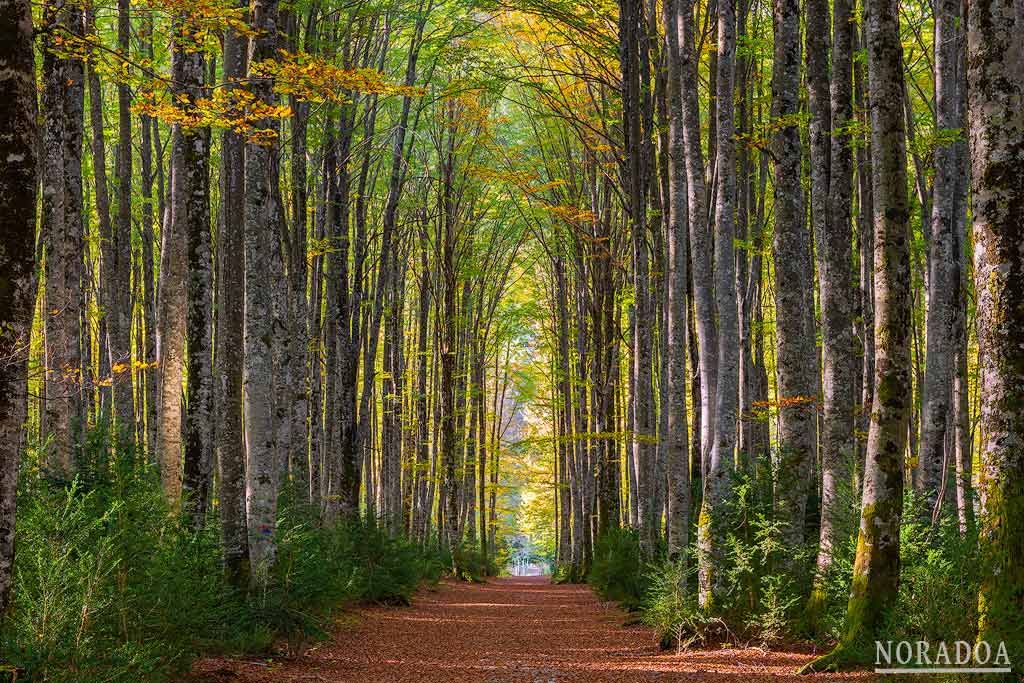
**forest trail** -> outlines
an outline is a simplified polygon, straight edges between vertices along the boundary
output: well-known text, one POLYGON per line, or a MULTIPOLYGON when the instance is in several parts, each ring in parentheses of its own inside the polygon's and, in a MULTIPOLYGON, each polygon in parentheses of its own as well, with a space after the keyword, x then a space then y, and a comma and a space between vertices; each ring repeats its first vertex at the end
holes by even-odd
POLYGON ((608 603, 601 602, 586 585, 552 585, 547 577, 505 577, 479 584, 445 581, 436 590, 420 592, 409 608, 375 607, 358 610, 354 622, 347 621, 330 640, 315 645, 300 656, 271 663, 208 659, 198 662, 188 683, 350 682, 355 683, 397 682, 618 683, 669 681, 749 682, 754 681, 871 680, 871 674, 797 676, 792 672, 811 658, 811 654, 747 649, 690 650, 681 654, 659 652, 652 632, 643 626, 623 626, 628 616, 608 603))

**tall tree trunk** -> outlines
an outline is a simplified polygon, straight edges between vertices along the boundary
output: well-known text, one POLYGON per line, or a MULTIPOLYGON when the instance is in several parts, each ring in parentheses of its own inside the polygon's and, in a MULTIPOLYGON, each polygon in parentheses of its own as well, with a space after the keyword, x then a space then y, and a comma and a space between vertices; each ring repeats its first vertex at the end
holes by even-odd
POLYGON ((1024 658, 1024 565, 1019 561, 1024 554, 1024 451, 1019 447, 1024 430, 1024 359, 1019 335, 1024 321, 1024 255, 1020 247, 1024 239, 1024 135, 1024 109, 1019 105, 1024 95, 1024 58, 1019 37, 1024 27, 1020 1, 980 0, 970 3, 968 15, 968 91, 972 174, 974 257, 978 318, 979 354, 983 360, 979 491, 983 502, 980 522, 981 584, 979 604, 979 642, 1005 643, 1012 662, 1024 658))
MULTIPOLYGON (((245 502, 246 458, 243 428, 243 394, 245 291, 245 141, 240 133, 228 130, 223 132, 221 152, 222 166, 221 210, 222 217, 218 248, 216 381, 218 418, 216 433, 219 474, 218 507, 221 523, 221 535, 225 566, 228 577, 237 586, 245 586, 248 579, 248 538, 245 502)), ((225 30, 224 43, 223 75, 225 86, 230 89, 237 87, 236 82, 245 78, 247 70, 247 41, 235 29, 225 30)))
MULTIPOLYGON (((71 475, 85 425, 84 376, 82 330, 82 267, 83 250, 81 150, 83 132, 84 78, 82 61, 73 57, 56 56, 50 49, 60 49, 48 42, 43 58, 43 105, 44 123, 43 138, 42 209, 43 231, 46 242, 46 386, 46 424, 53 434, 53 445, 49 465, 54 474, 67 477, 71 475)), ((75 36, 82 35, 82 18, 80 10, 65 5, 58 9, 46 8, 44 24, 60 24, 56 30, 75 36)))
MULTIPOLYGON (((117 86, 118 102, 118 143, 116 157, 117 195, 117 211, 112 234, 112 267, 103 273, 111 279, 115 291, 111 301, 112 308, 107 315, 108 350, 113 369, 117 371, 116 363, 124 363, 124 370, 115 373, 114 400, 114 414, 120 426, 120 437, 131 439, 132 435, 124 430, 131 424, 135 414, 132 381, 134 374, 131 333, 134 299, 131 287, 132 260, 132 156, 131 93, 129 83, 121 82, 117 86), (122 374, 123 378, 118 383, 117 376, 122 374)), ((117 31, 118 49, 123 60, 130 60, 131 21, 129 0, 117 0, 117 31)), ((138 395, 143 394, 139 386, 138 395)))
MULTIPOLYGON (((100 409, 100 420, 106 422, 112 417, 111 406, 114 384, 129 378, 127 373, 115 378, 112 369, 116 364, 124 362, 124 358, 118 358, 111 349, 110 338, 111 331, 117 332, 118 321, 115 317, 116 306, 114 249, 108 188, 106 148, 103 117, 103 97, 100 76, 96 68, 96 61, 92 59, 87 61, 86 80, 89 102, 89 121, 91 137, 92 171, 101 263, 100 281, 97 288, 99 308, 102 314, 98 322, 99 340, 99 376, 104 380, 99 383, 100 409)), ((87 39, 97 41, 95 8, 87 3, 84 9, 87 39)), ((117 431, 127 423, 122 420, 118 420, 117 431)), ((92 269, 87 266, 86 273, 91 277, 92 269)), ((124 390, 123 384, 120 388, 123 396, 124 390)), ((128 392, 130 397, 131 388, 129 383, 128 392)))
MULTIPOLYGON (((213 303, 212 250, 210 230, 210 185, 209 181, 210 129, 205 127, 188 131, 185 144, 184 169, 188 189, 187 228, 187 315, 186 320, 188 363, 185 428, 183 489, 188 499, 187 504, 195 524, 200 525, 209 505, 212 485, 213 451, 213 376, 212 371, 213 345, 213 303)), ((192 102, 205 95, 205 60, 202 52, 190 52, 185 54, 182 77, 188 83, 192 102)))
MULTIPOLYGON (((244 336, 245 354, 243 382, 245 439, 248 462, 246 482, 246 495, 249 550, 255 579, 262 582, 275 560, 277 504, 280 468, 278 459, 277 426, 275 422, 275 361, 278 357, 281 331, 286 328, 282 296, 284 275, 280 247, 280 189, 277 183, 278 131, 273 121, 261 118, 254 126, 267 138, 247 142, 245 152, 245 295, 244 336)), ((253 0, 251 25, 255 33, 250 40, 249 53, 252 64, 276 58, 278 43, 278 6, 276 0, 253 0)), ((271 106, 275 103, 273 84, 269 78, 255 78, 250 87, 258 102, 271 106)))
POLYGON ((739 382, 738 315, 735 285, 735 160, 733 88, 736 41, 735 8, 733 0, 717 0, 718 14, 717 73, 717 138, 714 259, 715 297, 718 320, 718 364, 714 429, 709 466, 704 481, 704 493, 698 527, 698 558, 699 600, 704 609, 715 609, 724 596, 725 586, 720 568, 724 555, 727 534, 726 505, 730 495, 736 436, 739 382))
POLYGON ((421 276, 417 314, 417 368, 415 402, 415 408, 417 435, 416 456, 415 504, 413 508, 413 537, 421 542, 425 540, 427 524, 431 511, 427 504, 427 487, 430 473, 429 452, 429 426, 427 385, 428 365, 433 361, 428 355, 428 336, 431 295, 431 272, 428 265, 428 239, 425 226, 425 216, 421 216, 420 241, 420 266, 421 276))
MULTIPOLYGON (((869 430, 870 418, 874 397, 875 348, 874 339, 874 230, 873 226, 874 208, 872 181, 873 176, 870 143, 869 99, 863 62, 857 59, 853 66, 854 81, 855 115, 865 132, 856 152, 858 194, 857 229, 860 271, 860 327, 862 351, 861 376, 861 393, 858 411, 857 430, 866 435, 869 430)), ((858 443, 857 479, 855 483, 855 491, 859 497, 862 488, 866 443, 862 446, 858 443)), ((859 49, 864 44, 859 30, 855 35, 855 46, 859 49)))
POLYGON ((620 55, 623 83, 623 126, 625 133, 625 163, 623 169, 623 179, 626 190, 632 248, 633 280, 637 323, 634 327, 632 365, 634 380, 632 447, 635 461, 642 545, 647 555, 653 554, 658 532, 651 477, 651 461, 655 456, 656 427, 652 372, 653 364, 653 343, 651 326, 647 323, 653 319, 647 227, 649 136, 650 128, 643 125, 650 102, 647 36, 642 2, 638 0, 620 0, 620 55))
POLYGON ((859 648, 875 639, 883 614, 897 599, 900 570, 900 522, 903 501, 904 467, 911 388, 909 348, 910 334, 910 267, 905 136, 903 109, 902 50, 899 35, 899 14, 895 0, 868 0, 866 35, 868 51, 869 90, 872 94, 871 141, 875 219, 875 384, 877 390, 872 411, 867 449, 859 537, 844 635, 836 650, 808 665, 809 669, 835 668, 849 663, 859 648))
MULTIPOLYGON (((973 436, 970 423, 968 359, 967 298, 969 271, 967 250, 965 246, 967 239, 967 212, 959 209, 957 216, 955 250, 958 266, 958 293, 954 300, 956 309, 955 317, 956 369, 953 388, 954 434, 955 461, 954 468, 956 476, 955 487, 958 519, 961 535, 973 534, 975 527, 974 494, 972 478, 973 472, 973 436)), ((966 136, 962 136, 957 145, 957 202, 966 207, 969 181, 970 159, 966 136)), ((965 121, 967 108, 966 51, 966 32, 962 24, 958 33, 959 50, 958 71, 958 87, 961 93, 959 99, 961 121, 965 121)))
MULTIPOLYGON (((206 140, 199 129, 176 123, 172 136, 170 224, 162 233, 160 270, 157 350, 160 379, 157 447, 165 496, 173 506, 180 505, 183 485, 182 462, 183 409, 182 390, 185 361, 185 342, 188 329, 189 294, 188 289, 190 242, 200 229, 197 224, 205 225, 208 234, 207 174, 197 172, 195 167, 205 168, 200 153, 205 154, 206 140)), ((185 98, 181 106, 185 116, 194 115, 193 103, 200 94, 204 76, 202 55, 191 44, 191 18, 181 14, 174 22, 174 47, 172 55, 172 75, 176 96, 185 98)))
MULTIPOLYGON (((842 490, 850 481, 855 450, 854 434, 855 371, 852 303, 852 239, 851 216, 852 184, 852 143, 847 133, 852 115, 852 74, 853 14, 849 0, 836 0, 834 4, 834 40, 832 58, 831 106, 831 147, 829 154, 828 218, 823 225, 815 218, 816 251, 822 314, 823 399, 824 405, 821 462, 821 517, 816 579, 822 579, 832 563, 836 546, 846 538, 852 523, 842 490)), ((828 28, 825 4, 814 1, 816 28, 808 27, 808 34, 828 28)), ((820 584, 816 583, 808 613, 813 621, 823 604, 824 594, 820 584)), ((815 158, 824 151, 813 143, 811 148, 812 170, 816 165, 815 158)), ((808 51, 825 49, 818 41, 808 44, 808 51)), ((811 202, 822 201, 819 194, 811 202)))
POLYGON ((772 83, 772 118, 779 121, 772 143, 775 219, 774 256, 777 351, 777 382, 780 414, 778 479, 776 489, 777 518, 784 522, 783 541, 788 548, 794 549, 803 543, 806 505, 812 482, 815 447, 815 367, 808 359, 816 358, 814 335, 806 324, 806 296, 810 283, 804 259, 810 249, 808 232, 804 220, 804 198, 801 183, 801 144, 798 124, 800 51, 799 46, 800 14, 798 0, 775 0, 773 7, 775 46, 772 83))
POLYGON ((687 200, 689 224, 689 241, 697 342, 699 359, 700 411, 700 458, 695 461, 694 468, 700 468, 703 477, 703 462, 710 450, 714 434, 718 362, 717 355, 718 350, 712 252, 707 216, 704 158, 701 146, 701 128, 697 88, 685 85, 697 83, 698 65, 694 44, 696 31, 693 0, 677 0, 680 4, 680 43, 682 90, 682 123, 687 175, 687 200))
POLYGON ((928 259, 925 372, 921 407, 921 438, 917 487, 921 495, 919 517, 923 521, 937 521, 942 505, 939 489, 944 479, 945 447, 956 355, 955 320, 960 280, 956 233, 959 226, 958 213, 967 209, 959 204, 956 188, 961 176, 958 167, 958 148, 955 140, 947 139, 951 131, 961 129, 958 73, 961 2, 957 0, 938 0, 936 4, 934 45, 935 69, 936 129, 941 136, 935 149, 933 193, 928 259))
MULTIPOLYGON (((144 395, 145 437, 144 442, 151 461, 157 455, 157 421, 158 391, 160 371, 154 365, 157 360, 157 290, 155 260, 155 225, 162 221, 162 198, 158 198, 156 215, 154 215, 153 188, 154 182, 153 153, 155 142, 159 138, 156 119, 148 116, 141 116, 140 157, 142 192, 142 223, 141 230, 142 252, 140 280, 143 293, 143 313, 144 333, 139 354, 144 362, 143 373, 144 394, 140 390, 137 395, 144 395)), ((142 31, 148 53, 152 53, 152 18, 147 16, 142 31)), ((141 437, 139 443, 144 443, 141 437)))
POLYGON ((0 169, 0 235, 4 236, 4 246, 0 253, 0 360, 0 450, 0 620, 11 612, 15 537, 16 489, 27 408, 29 344, 37 285, 35 264, 36 210, 39 154, 32 12, 29 0, 1 0, 0 9, 0 62, 6 66, 0 73, 0 89, 5 95, 0 101, 0 157, 6 161, 0 169))
POLYGON ((688 430, 686 404, 687 395, 686 366, 688 320, 686 295, 687 281, 687 241, 688 213, 686 189, 686 162, 682 115, 682 89, 679 38, 684 17, 679 14, 680 0, 667 0, 664 4, 664 22, 666 29, 666 56, 668 64, 669 132, 669 207, 667 306, 667 392, 668 402, 664 409, 667 413, 665 441, 667 451, 669 490, 668 499, 669 527, 668 544, 670 558, 682 557, 688 549, 690 493, 688 430))

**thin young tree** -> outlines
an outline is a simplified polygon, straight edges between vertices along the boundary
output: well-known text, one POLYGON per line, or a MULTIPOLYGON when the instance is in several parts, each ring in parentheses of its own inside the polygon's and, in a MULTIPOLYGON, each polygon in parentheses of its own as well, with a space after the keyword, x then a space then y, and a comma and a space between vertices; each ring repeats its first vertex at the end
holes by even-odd
POLYGON ((735 284, 735 222, 734 217, 736 184, 734 127, 734 70, 736 46, 736 10, 733 0, 717 0, 717 16, 718 34, 716 72, 717 126, 715 186, 714 281, 718 331, 716 404, 710 455, 704 479, 704 491, 697 529, 699 600, 704 609, 715 609, 722 603, 726 586, 720 567, 724 559, 727 529, 726 506, 731 494, 739 393, 738 313, 735 284))

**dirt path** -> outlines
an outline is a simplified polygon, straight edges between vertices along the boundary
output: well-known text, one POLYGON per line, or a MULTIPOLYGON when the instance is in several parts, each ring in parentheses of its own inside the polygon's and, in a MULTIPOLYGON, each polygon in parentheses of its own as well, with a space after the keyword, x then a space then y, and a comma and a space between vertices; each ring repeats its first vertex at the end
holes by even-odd
POLYGON ((421 592, 411 608, 370 608, 358 611, 358 618, 342 627, 333 639, 315 645, 301 656, 268 664, 211 659, 198 663, 190 680, 195 683, 390 682, 628 683, 644 681, 707 681, 714 682, 848 680, 869 681, 869 675, 796 677, 792 671, 810 658, 809 654, 741 649, 696 650, 679 654, 658 652, 652 631, 640 626, 624 626, 625 614, 600 600, 585 586, 553 585, 544 577, 494 579, 483 585, 445 582, 435 591, 421 592))

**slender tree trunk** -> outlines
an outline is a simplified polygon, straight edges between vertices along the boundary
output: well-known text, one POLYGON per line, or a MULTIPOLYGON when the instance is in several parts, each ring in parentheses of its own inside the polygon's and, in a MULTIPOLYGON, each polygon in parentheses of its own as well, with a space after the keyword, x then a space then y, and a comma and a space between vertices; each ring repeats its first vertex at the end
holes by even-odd
POLYGON ((697 342, 699 359, 700 411, 700 458, 695 461, 695 467, 700 467, 703 478, 703 461, 710 451, 714 433, 718 363, 718 349, 712 252, 707 216, 704 157, 701 145, 701 128, 697 88, 685 86, 697 82, 698 65, 694 45, 696 31, 693 0, 677 0, 680 4, 680 43, 682 90, 682 125, 687 174, 687 200, 689 223, 689 241, 697 342))
POLYGON ((656 457, 656 426, 653 384, 653 342, 650 321, 654 320, 650 282, 650 258, 647 233, 648 165, 650 151, 649 126, 643 126, 650 103, 647 34, 642 3, 638 0, 621 0, 620 5, 620 57, 623 81, 623 125, 625 133, 625 160, 623 178, 626 189, 632 250, 636 324, 633 338, 632 371, 634 375, 633 422, 632 446, 637 474, 637 486, 642 544, 647 555, 653 554, 658 532, 651 477, 651 460, 656 457))
MULTIPOLYGON (((852 186, 852 142, 847 134, 852 115, 852 72, 853 14, 849 0, 836 0, 834 4, 834 41, 832 55, 831 108, 831 140, 828 197, 828 218, 824 225, 815 219, 816 251, 822 313, 823 398, 824 406, 821 463, 821 519, 816 578, 821 579, 832 564, 836 545, 847 538, 852 522, 841 491, 850 480, 855 449, 854 436, 855 370, 852 306, 852 239, 851 216, 852 186)), ((827 29, 827 16, 824 5, 815 3, 815 28, 808 27, 808 36, 814 31, 827 29)), ((809 611, 810 618, 815 619, 824 599, 823 589, 816 583, 809 611)), ((823 150, 811 143, 812 169, 816 166, 815 159, 823 150)), ((824 48, 816 41, 808 44, 808 50, 824 48)))
MULTIPOLYGON (((248 539, 245 501, 246 459, 243 426, 243 392, 245 297, 245 141, 241 134, 226 129, 222 137, 222 220, 218 246, 217 343, 215 375, 216 379, 218 416, 216 433, 219 474, 218 504, 225 566, 228 577, 237 586, 245 586, 248 580, 248 539)), ((227 88, 234 88, 237 81, 245 77, 247 70, 247 45, 244 37, 229 27, 224 36, 224 83, 227 88)))
MULTIPOLYGON (((46 424, 54 436, 49 466, 55 475, 71 476, 85 423, 84 377, 82 330, 82 266, 83 250, 81 151, 82 146, 84 78, 82 61, 73 57, 58 57, 46 48, 43 57, 43 107, 44 123, 43 138, 42 209, 43 231, 46 241, 46 390, 46 424)), ((59 30, 78 37, 82 32, 81 11, 69 6, 45 12, 44 24, 59 23, 59 30)))
POLYGON ((698 527, 698 560, 699 600, 704 609, 716 609, 724 596, 725 586, 720 566, 724 558, 727 528, 725 507, 730 496, 736 437, 739 381, 738 316, 735 285, 735 159, 733 89, 736 41, 734 0, 717 0, 718 14, 717 73, 717 138, 714 266, 716 307, 718 319, 718 364, 714 429, 709 466, 704 481, 704 493, 698 527))
MULTIPOLYGON (((103 101, 102 88, 95 61, 91 60, 86 62, 86 83, 89 101, 89 120, 91 140, 93 188, 100 249, 101 273, 97 289, 99 309, 103 312, 98 322, 99 342, 99 372, 100 420, 104 422, 111 421, 113 384, 131 377, 127 373, 115 378, 112 369, 116 364, 125 362, 123 358, 117 358, 111 348, 111 333, 117 333, 118 320, 114 316, 117 307, 115 301, 114 245, 108 188, 106 147, 103 117, 103 101)), ((95 10, 91 3, 84 7, 86 35, 89 40, 97 40, 95 10)), ((119 430, 126 422, 119 420, 115 429, 119 430)), ((87 267, 86 272, 91 277, 92 269, 87 267)), ((129 397, 131 390, 129 382, 128 391, 129 397)), ((120 391, 124 394, 123 384, 120 391)))
MULTIPOLYGON (((157 288, 154 252, 156 248, 155 227, 163 218, 160 208, 154 216, 153 189, 154 180, 153 159, 154 138, 158 138, 157 121, 150 116, 141 116, 140 157, 142 192, 142 241, 141 284, 143 291, 143 310, 144 336, 140 353, 144 362, 143 375, 144 392, 145 440, 146 449, 152 461, 157 453, 157 417, 159 368, 153 366, 158 359, 156 342, 158 334, 157 321, 157 288)), ((145 43, 152 53, 152 18, 147 18, 144 25, 145 43)), ((161 197, 158 201, 158 207, 162 207, 163 202, 161 197)))
MULTIPOLYGON (((212 486, 213 452, 213 375, 212 370, 213 346, 213 295, 212 250, 210 230, 210 197, 209 166, 211 133, 208 126, 189 131, 186 135, 183 171, 187 176, 187 312, 186 323, 188 362, 188 378, 186 392, 183 489, 188 499, 187 504, 194 523, 200 525, 209 505, 212 486)), ((189 96, 195 101, 206 93, 204 82, 206 67, 203 52, 190 52, 183 56, 182 79, 189 84, 189 96)))
MULTIPOLYGON (((874 331, 874 230, 873 225, 874 207, 872 181, 873 176, 870 143, 869 100, 864 66, 861 60, 856 60, 853 67, 854 79, 855 114, 863 128, 867 131, 857 150, 857 166, 858 200, 857 225, 860 271, 860 299, 862 347, 861 389, 857 428, 865 437, 865 447, 858 446, 858 466, 855 490, 859 497, 861 493, 866 452, 866 436, 869 430, 870 418, 874 397, 875 350, 874 331)), ((863 39, 855 34, 855 40, 858 50, 863 44, 863 39)))
POLYGON ((0 491, 0 620, 11 612, 15 539, 16 489, 28 402, 27 396, 29 347, 35 296, 37 291, 35 252, 39 154, 32 12, 29 0, 1 0, 0 5, 0 61, 5 67, 0 73, 0 89, 5 94, 0 103, 0 156, 5 162, 0 168, 0 232, 5 244, 0 253, 0 336, 0 491))
POLYGON ((959 289, 959 255, 956 251, 956 231, 959 226, 958 212, 967 208, 958 204, 956 188, 959 178, 957 141, 948 139, 949 131, 961 128, 960 90, 957 76, 961 2, 957 0, 938 0, 936 4, 934 45, 935 67, 936 129, 942 134, 935 149, 935 169, 928 258, 925 373, 922 391, 921 434, 917 488, 921 495, 919 514, 920 520, 936 522, 941 511, 940 485, 944 479, 945 447, 956 357, 955 319, 959 289))
MULTIPOLYGON (((132 261, 132 154, 131 93, 129 83, 121 82, 117 86, 118 102, 118 144, 116 156, 117 184, 117 211, 112 234, 112 268, 104 273, 104 277, 110 277, 115 291, 111 301, 113 308, 108 315, 108 341, 111 364, 116 372, 116 362, 124 363, 124 370, 115 373, 114 413, 119 424, 121 438, 131 438, 131 433, 126 431, 136 413, 134 409, 132 379, 134 375, 131 332, 134 302, 131 285, 132 261), (117 377, 123 374, 123 378, 118 382, 117 377)), ((117 0, 117 31, 118 49, 123 59, 130 60, 131 29, 130 0, 117 0)), ((141 386, 137 390, 141 396, 141 386)))
POLYGON ((772 87, 772 118, 780 121, 772 140, 775 222, 774 248, 777 355, 777 380, 780 420, 778 477, 776 491, 777 518, 784 521, 783 542, 792 550, 803 543, 806 504, 811 487, 815 452, 815 368, 809 359, 816 358, 814 334, 806 325, 806 296, 810 283, 804 261, 810 249, 808 232, 804 222, 804 198, 801 183, 801 143, 796 117, 799 111, 799 32, 800 16, 798 0, 775 0, 773 7, 775 46, 772 87))
POLYGON ((665 441, 667 451, 669 490, 668 500, 669 522, 668 544, 670 557, 681 557, 686 553, 688 545, 690 492, 688 430, 686 404, 687 395, 686 372, 687 334, 688 328, 686 295, 687 281, 687 230, 689 218, 687 209, 685 144, 683 133, 679 38, 684 17, 679 14, 679 0, 667 0, 664 5, 664 22, 666 29, 666 53, 668 65, 669 131, 669 215, 667 301, 667 391, 668 403, 664 409, 667 413, 665 441))
MULTIPOLYGON (((955 232, 955 252, 958 265, 958 293, 954 300, 956 309, 955 317, 956 369, 953 388, 954 434, 955 461, 954 466, 956 476, 955 487, 958 519, 961 535, 973 534, 975 527, 973 480, 973 436, 970 424, 968 358, 967 307, 967 297, 969 272, 965 245, 967 238, 967 211, 957 210, 957 224, 955 232)), ((967 207, 970 161, 966 136, 962 136, 957 145, 957 200, 962 207, 967 207)), ((961 108, 960 119, 965 122, 967 109, 966 50, 966 32, 962 24, 958 33, 959 50, 958 69, 958 87, 961 93, 958 99, 961 108)))
MULTIPOLYGON (((245 257, 244 372, 243 378, 245 439, 248 462, 246 482, 246 496, 249 549, 255 579, 262 583, 275 560, 277 504, 280 468, 278 460, 277 427, 275 423, 275 361, 283 325, 281 299, 283 272, 280 248, 280 191, 277 185, 278 132, 272 120, 257 120, 256 130, 264 131, 265 140, 248 141, 245 151, 245 223, 244 246, 245 257)), ((250 39, 249 54, 252 63, 276 58, 278 42, 278 8, 276 0, 253 0, 251 22, 255 35, 250 39)), ((267 78, 256 78, 250 86, 257 100, 267 105, 274 105, 273 83, 267 78)))

